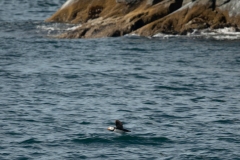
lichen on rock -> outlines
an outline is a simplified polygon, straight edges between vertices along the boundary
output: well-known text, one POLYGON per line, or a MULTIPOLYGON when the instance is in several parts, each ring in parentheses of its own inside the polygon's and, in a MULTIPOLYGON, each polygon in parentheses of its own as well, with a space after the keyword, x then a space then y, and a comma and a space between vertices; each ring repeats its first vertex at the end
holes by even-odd
POLYGON ((210 28, 215 29, 225 27, 234 27, 237 31, 240 27, 240 1, 236 0, 68 0, 53 16, 46 20, 48 22, 75 23, 81 23, 82 25, 75 30, 64 33, 57 37, 62 38, 90 38, 111 37, 134 33, 143 36, 152 36, 158 33, 173 34, 186 34, 196 29, 201 29, 210 28))

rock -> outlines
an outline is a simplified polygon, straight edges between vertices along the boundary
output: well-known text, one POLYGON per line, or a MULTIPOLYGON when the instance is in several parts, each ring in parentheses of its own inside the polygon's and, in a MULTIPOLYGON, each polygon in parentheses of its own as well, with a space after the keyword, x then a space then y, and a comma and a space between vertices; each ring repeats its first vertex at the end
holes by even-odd
POLYGON ((183 0, 183 6, 194 1, 195 0, 183 0))
POLYGON ((225 4, 230 2, 232 0, 216 0, 216 6, 219 7, 225 4))
POLYGON ((71 5, 72 5, 78 1, 79 0, 67 0, 62 6, 60 9, 63 9, 71 5))
POLYGON ((139 2, 141 0, 116 0, 117 3, 122 3, 129 4, 133 4, 139 2))
POLYGON ((240 15, 240 1, 237 0, 233 1, 235 0, 225 0, 224 3, 219 3, 222 5, 219 5, 219 9, 225 11, 229 12, 229 16, 232 17, 232 16, 236 16, 240 15))
POLYGON ((225 27, 229 27, 240 28, 240 0, 68 0, 53 16, 45 21, 52 22, 75 23, 81 23, 82 25, 73 31, 69 31, 59 36, 59 38, 95 38, 120 36, 131 33, 138 34, 144 36, 152 36, 158 33, 175 34, 185 34, 195 29, 200 29, 211 28, 213 29, 225 27))
POLYGON ((164 0, 149 0, 146 2, 148 3, 146 4, 151 6, 156 4, 164 0))

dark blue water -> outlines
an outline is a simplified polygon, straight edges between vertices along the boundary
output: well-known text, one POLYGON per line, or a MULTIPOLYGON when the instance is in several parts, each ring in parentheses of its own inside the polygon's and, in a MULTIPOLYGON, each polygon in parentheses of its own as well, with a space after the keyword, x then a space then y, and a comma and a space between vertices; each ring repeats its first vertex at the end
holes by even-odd
POLYGON ((220 159, 240 159, 240 51, 239 41, 219 41, 201 38, 176 37, 167 39, 157 38, 128 37, 93 39, 81 39, 71 40, 49 38, 49 35, 60 33, 73 26, 64 24, 48 24, 43 21, 55 12, 65 1, 61 0, 23 0, 0 0, 0 7, 0 160, 20 160, 37 159, 41 160, 66 159, 170 159, 178 160, 184 159, 220 159), (114 126, 115 119, 123 120, 124 126, 133 132, 124 135, 112 133, 107 130, 107 126, 114 126))

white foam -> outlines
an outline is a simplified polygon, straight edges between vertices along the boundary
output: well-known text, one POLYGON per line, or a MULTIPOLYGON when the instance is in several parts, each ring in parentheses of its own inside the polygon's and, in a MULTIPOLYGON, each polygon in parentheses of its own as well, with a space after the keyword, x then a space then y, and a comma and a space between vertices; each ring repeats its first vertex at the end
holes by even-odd
POLYGON ((126 34, 123 36, 128 37, 140 37, 140 35, 133 33, 131 34, 126 34))
POLYGON ((169 35, 161 33, 157 33, 159 34, 156 34, 152 37, 157 38, 161 38, 166 39, 178 37, 181 35, 169 35))
MULTIPOLYGON (((240 33, 239 31, 238 33, 234 27, 224 27, 226 28, 218 29, 205 29, 201 30, 195 29, 191 32, 187 33, 187 35, 185 37, 187 37, 192 38, 190 37, 196 38, 200 37, 201 38, 211 39, 222 40, 235 40, 240 39, 240 33)), ((155 35, 152 37, 156 37, 166 39, 178 37, 183 37, 185 36, 179 35, 168 35, 161 33, 159 33, 155 35)))
POLYGON ((213 30, 209 29, 203 30, 200 32, 203 37, 212 38, 218 40, 235 40, 240 39, 240 32, 237 32, 235 28, 233 27, 224 27, 226 28, 216 29, 213 30))
POLYGON ((75 26, 65 29, 68 31, 74 30, 82 26, 81 24, 76 26, 75 26))
POLYGON ((213 36, 212 38, 218 40, 236 40, 240 39, 240 36, 236 36, 226 35, 222 36, 224 35, 215 35, 217 36, 213 36))
POLYGON ((236 29, 233 27, 227 27, 220 29, 216 29, 215 31, 219 33, 227 34, 236 35, 240 35, 240 32, 236 32, 236 29))
POLYGON ((76 29, 81 26, 81 24, 75 25, 71 24, 59 23, 43 23, 45 24, 38 25, 36 26, 37 32, 44 34, 51 35, 55 35, 63 33, 67 31, 71 31, 76 29))

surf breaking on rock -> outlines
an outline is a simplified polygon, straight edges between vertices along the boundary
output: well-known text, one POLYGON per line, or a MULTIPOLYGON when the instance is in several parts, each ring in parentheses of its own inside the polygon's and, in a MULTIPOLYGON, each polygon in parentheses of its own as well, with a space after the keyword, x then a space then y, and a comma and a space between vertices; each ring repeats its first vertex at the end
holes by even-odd
POLYGON ((128 34, 136 34, 142 36, 153 36, 159 33, 174 35, 186 35, 196 30, 206 29, 208 28, 213 30, 216 29, 228 27, 232 27, 237 33, 240 28, 240 1, 236 0, 68 0, 56 13, 46 20, 48 22, 56 22, 65 23, 82 24, 79 26, 72 30, 66 32, 58 36, 58 38, 92 38, 111 37, 122 36, 128 34))

